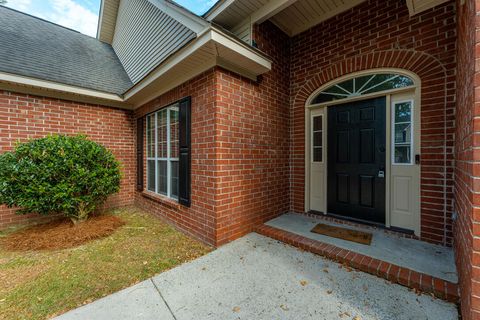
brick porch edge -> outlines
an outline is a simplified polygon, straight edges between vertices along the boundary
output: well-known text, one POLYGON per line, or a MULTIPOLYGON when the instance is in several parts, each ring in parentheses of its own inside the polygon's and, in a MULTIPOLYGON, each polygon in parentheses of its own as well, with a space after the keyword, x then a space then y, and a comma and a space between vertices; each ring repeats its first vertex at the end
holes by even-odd
POLYGON ((455 303, 459 301, 458 285, 454 283, 383 261, 374 258, 318 241, 314 240, 286 231, 265 225, 262 225, 255 228, 255 232, 268 237, 281 241, 285 243, 338 262, 349 266, 353 268, 385 279, 398 284, 427 293, 433 293, 436 297, 455 303))

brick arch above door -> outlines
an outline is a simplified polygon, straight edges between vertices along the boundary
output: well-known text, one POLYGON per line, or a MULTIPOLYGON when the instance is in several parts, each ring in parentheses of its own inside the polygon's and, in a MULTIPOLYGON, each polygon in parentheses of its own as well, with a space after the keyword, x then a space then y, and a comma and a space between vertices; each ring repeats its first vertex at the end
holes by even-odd
POLYGON ((451 246, 452 221, 451 221, 453 190, 452 164, 453 160, 454 100, 448 99, 448 90, 447 85, 449 81, 445 66, 436 58, 423 52, 408 50, 388 50, 374 52, 350 57, 329 66, 303 80, 302 84, 293 89, 291 128, 291 210, 295 212, 304 212, 305 196, 305 105, 308 98, 321 86, 343 76, 360 71, 382 68, 396 68, 415 73, 421 80, 421 146, 422 162, 421 185, 421 239, 428 241, 451 246))

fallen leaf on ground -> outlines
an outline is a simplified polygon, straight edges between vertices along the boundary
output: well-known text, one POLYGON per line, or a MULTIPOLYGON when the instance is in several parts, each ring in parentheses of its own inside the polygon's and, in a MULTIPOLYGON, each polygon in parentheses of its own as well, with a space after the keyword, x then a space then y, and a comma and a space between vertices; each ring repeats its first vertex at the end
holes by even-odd
POLYGON ((307 285, 307 281, 303 280, 301 280, 300 283, 302 286, 306 286, 307 285))
POLYGON ((236 306, 232 309, 234 313, 235 312, 239 312, 240 311, 240 307, 236 306))
POLYGON ((289 310, 288 307, 282 304, 281 306, 280 304, 280 308, 285 311, 288 311, 289 310))

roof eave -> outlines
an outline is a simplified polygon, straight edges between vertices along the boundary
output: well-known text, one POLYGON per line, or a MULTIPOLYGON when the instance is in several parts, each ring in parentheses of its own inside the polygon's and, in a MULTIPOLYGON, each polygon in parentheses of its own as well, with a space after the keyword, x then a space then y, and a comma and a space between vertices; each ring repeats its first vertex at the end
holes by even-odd
POLYGON ((15 92, 46 97, 93 104, 97 104, 125 109, 132 109, 132 106, 125 102, 122 96, 114 93, 109 93, 91 89, 59 83, 31 77, 27 77, 3 72, 0 72, 0 89, 15 92))
POLYGON ((261 74, 270 71, 272 62, 268 57, 234 37, 213 26, 211 26, 203 32, 195 39, 167 59, 142 80, 130 89, 124 94, 124 98, 127 103, 131 104, 136 108, 204 72, 215 66, 220 66, 247 78, 254 80, 261 74), (197 55, 204 60, 197 60, 197 55))

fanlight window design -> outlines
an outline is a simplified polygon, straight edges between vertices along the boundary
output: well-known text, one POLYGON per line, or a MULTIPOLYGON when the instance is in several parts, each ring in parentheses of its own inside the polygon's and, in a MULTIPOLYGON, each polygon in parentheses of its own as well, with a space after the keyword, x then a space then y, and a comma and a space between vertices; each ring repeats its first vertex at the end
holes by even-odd
POLYGON ((373 74, 361 76, 335 84, 322 91, 313 99, 312 104, 318 104, 337 100, 359 96, 387 90, 402 88, 415 85, 412 79, 404 75, 388 73, 389 74, 373 74))

